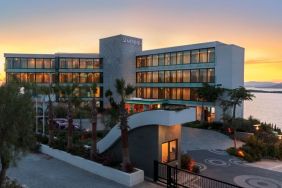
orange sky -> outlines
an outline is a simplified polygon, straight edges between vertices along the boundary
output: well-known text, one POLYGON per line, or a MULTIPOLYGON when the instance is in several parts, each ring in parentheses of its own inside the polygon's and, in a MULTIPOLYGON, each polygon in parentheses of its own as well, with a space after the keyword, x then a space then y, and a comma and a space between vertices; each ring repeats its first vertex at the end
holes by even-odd
POLYGON ((148 1, 112 0, 105 1, 97 0, 84 0, 80 1, 70 0, 53 0, 45 1, 29 0, 24 2, 0 1, 0 79, 4 77, 3 53, 44 53, 67 52, 98 52, 99 38, 120 34, 128 35, 143 38, 143 49, 157 48, 202 42, 217 41, 236 44, 245 48, 245 81, 269 81, 282 82, 282 10, 282 2, 275 0, 264 1, 251 0, 247 1, 241 0, 234 1, 216 0, 212 1, 184 0, 169 1, 165 0, 148 1))

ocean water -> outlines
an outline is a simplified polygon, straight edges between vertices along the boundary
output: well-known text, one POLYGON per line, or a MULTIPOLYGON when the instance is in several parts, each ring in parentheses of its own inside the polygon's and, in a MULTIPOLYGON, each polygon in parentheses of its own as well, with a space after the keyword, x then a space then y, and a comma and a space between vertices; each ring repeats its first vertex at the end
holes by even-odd
MULTIPOLYGON (((282 129, 282 93, 258 93, 254 92, 255 98, 251 101, 245 101, 244 104, 244 117, 247 118, 251 115, 255 118, 259 119, 260 121, 275 124, 282 129)), ((247 88, 250 89, 262 90, 271 91, 282 91, 282 89, 263 89, 251 88, 247 88)))

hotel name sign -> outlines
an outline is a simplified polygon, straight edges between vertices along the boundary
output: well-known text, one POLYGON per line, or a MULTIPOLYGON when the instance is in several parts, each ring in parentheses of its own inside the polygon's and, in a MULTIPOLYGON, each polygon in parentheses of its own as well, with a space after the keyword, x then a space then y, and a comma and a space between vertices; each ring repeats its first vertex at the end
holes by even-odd
POLYGON ((129 37, 123 37, 122 40, 123 43, 125 43, 138 46, 142 45, 142 41, 137 39, 127 38, 129 37))

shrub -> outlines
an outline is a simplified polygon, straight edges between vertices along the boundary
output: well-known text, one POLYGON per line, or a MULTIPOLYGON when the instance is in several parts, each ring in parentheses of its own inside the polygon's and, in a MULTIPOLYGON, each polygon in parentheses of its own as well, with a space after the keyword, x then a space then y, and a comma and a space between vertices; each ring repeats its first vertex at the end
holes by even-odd
POLYGON ((188 168, 191 164, 192 163, 192 159, 190 155, 186 154, 182 154, 181 157, 181 168, 184 169, 188 170, 188 168))
POLYGON ((233 147, 231 147, 226 150, 230 155, 238 156, 237 155, 237 150, 233 147))
POLYGON ((193 172, 197 174, 201 173, 200 172, 200 167, 196 165, 194 165, 192 169, 192 173, 193 172))
POLYGON ((18 183, 16 180, 12 180, 7 177, 6 178, 4 181, 3 188, 22 188, 24 187, 19 184, 18 183))

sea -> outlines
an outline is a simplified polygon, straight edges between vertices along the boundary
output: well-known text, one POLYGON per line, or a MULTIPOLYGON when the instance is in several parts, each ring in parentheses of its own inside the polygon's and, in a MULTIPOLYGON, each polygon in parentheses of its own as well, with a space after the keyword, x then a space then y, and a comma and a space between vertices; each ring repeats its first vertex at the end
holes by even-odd
MULTIPOLYGON (((256 96, 255 97, 252 101, 245 101, 244 104, 244 118, 248 118, 249 116, 253 116, 253 117, 258 119, 262 122, 272 123, 274 126, 276 123, 276 126, 282 129, 282 93, 262 93, 254 92, 252 93, 256 96)), ((255 90, 274 91, 282 91, 282 89, 257 88, 246 88, 249 89, 255 90)))

